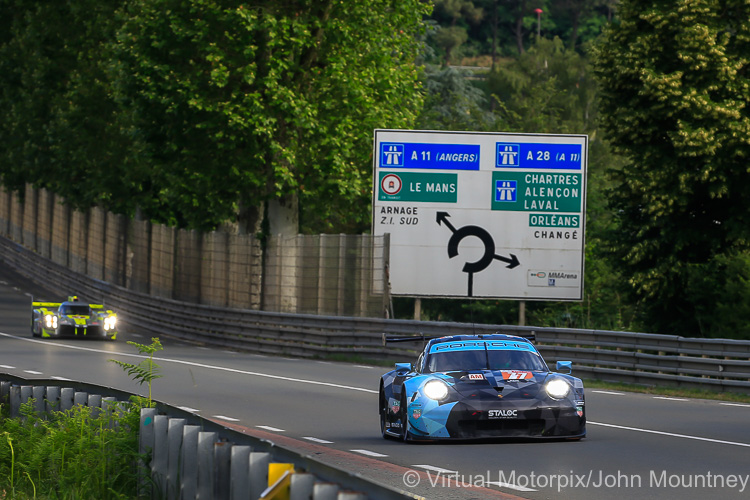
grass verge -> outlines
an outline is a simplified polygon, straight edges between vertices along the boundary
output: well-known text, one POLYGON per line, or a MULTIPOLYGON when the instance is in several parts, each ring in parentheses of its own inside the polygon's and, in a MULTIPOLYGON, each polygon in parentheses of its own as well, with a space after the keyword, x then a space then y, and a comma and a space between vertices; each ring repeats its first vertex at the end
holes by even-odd
POLYGON ((730 402, 745 403, 750 403, 750 395, 741 393, 723 392, 662 386, 646 386, 630 384, 608 382, 590 379, 584 379, 584 384, 587 389, 595 389, 631 392, 663 396, 697 399, 717 400, 730 402))
POLYGON ((142 401, 136 400, 105 410, 78 405, 67 411, 36 414, 33 398, 20 406, 21 418, 10 418, 8 405, 0 405, 0 498, 17 499, 55 498, 60 499, 94 498, 99 499, 129 499, 138 497, 137 464, 141 457, 138 453, 138 433, 142 401))

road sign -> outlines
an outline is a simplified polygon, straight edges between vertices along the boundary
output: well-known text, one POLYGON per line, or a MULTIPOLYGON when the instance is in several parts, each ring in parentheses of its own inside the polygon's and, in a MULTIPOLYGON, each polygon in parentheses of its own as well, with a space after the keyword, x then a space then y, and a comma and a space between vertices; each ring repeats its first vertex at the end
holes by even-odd
POLYGON ((390 233, 390 271, 391 291, 394 295, 419 296, 498 298, 529 300, 581 300, 583 291, 586 181, 588 137, 584 135, 561 135, 385 130, 375 130, 372 234, 390 233))

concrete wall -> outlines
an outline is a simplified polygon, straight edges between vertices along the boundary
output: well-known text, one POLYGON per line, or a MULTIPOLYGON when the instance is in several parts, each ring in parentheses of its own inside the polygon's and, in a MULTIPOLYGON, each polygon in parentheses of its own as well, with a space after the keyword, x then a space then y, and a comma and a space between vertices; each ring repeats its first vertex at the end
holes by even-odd
POLYGON ((84 212, 68 208, 64 200, 50 192, 27 185, 23 193, 0 191, 0 234, 77 273, 153 296, 214 306, 282 312, 369 317, 383 317, 388 303, 386 273, 388 251, 386 238, 366 235, 323 235, 269 236, 265 246, 254 236, 217 231, 206 233, 177 229, 143 220, 130 220, 95 207, 84 212))

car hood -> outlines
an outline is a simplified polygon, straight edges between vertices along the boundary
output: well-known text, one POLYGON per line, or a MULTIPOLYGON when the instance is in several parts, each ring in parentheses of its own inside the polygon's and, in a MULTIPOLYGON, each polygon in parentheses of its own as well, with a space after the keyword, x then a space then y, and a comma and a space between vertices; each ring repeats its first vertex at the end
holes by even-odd
POLYGON ((467 398, 474 397, 484 398, 483 396, 496 400, 498 397, 527 399, 536 398, 543 384, 551 373, 547 371, 509 370, 475 370, 466 372, 448 372, 444 374, 452 378, 454 383, 453 387, 458 393, 467 398))

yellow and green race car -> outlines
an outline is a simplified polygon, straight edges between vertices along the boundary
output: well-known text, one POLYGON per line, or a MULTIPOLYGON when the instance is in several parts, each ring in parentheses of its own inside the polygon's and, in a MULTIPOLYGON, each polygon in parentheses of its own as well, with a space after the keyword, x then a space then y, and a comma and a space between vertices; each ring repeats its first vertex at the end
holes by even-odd
POLYGON ((117 332, 117 316, 115 312, 107 309, 102 305, 80 302, 77 296, 70 296, 66 302, 52 302, 32 301, 32 320, 31 327, 32 335, 36 337, 53 338, 86 338, 116 340, 117 332))

